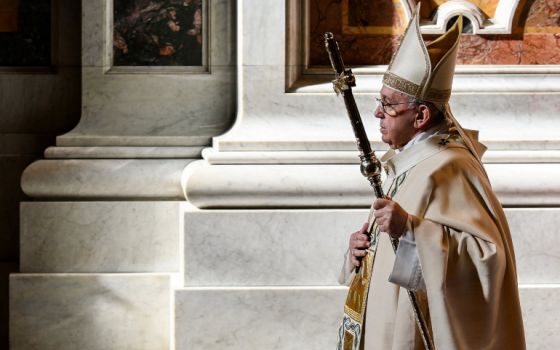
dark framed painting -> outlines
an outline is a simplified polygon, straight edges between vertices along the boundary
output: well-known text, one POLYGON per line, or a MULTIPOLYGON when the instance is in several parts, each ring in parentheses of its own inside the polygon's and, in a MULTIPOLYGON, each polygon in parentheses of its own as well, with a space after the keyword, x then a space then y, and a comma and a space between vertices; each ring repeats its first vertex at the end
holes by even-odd
POLYGON ((204 65, 204 59, 205 33, 204 29, 205 13, 205 0, 114 0, 113 16, 113 66, 182 66, 199 67, 204 65))
POLYGON ((0 3, 0 45, 2 48, 0 51, 0 66, 15 67, 47 67, 52 65, 52 0, 2 0, 0 3))

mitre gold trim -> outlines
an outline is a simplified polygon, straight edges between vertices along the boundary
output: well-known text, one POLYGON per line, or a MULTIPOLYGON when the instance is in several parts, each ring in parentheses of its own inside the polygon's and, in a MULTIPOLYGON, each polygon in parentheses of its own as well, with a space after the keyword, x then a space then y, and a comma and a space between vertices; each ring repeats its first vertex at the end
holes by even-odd
POLYGON ((392 73, 388 71, 384 74, 382 83, 387 86, 393 89, 404 93, 414 97, 417 97, 422 88, 419 85, 407 80, 392 73))

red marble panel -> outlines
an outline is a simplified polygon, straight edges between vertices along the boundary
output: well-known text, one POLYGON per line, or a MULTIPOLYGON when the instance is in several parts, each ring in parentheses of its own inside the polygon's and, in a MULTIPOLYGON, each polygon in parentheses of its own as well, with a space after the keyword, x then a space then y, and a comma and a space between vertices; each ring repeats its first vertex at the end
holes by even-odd
POLYGON ((556 33, 560 32, 560 0, 538 0, 536 1, 531 1, 526 5, 528 8, 528 12, 527 19, 525 23, 526 28, 527 27, 539 28, 550 27, 557 32, 556 33))
POLYGON ((323 35, 328 31, 333 32, 348 64, 355 65, 376 65, 385 64, 389 61, 398 45, 399 35, 381 33, 371 34, 372 31, 383 31, 388 28, 398 28, 402 30, 399 17, 395 13, 391 0, 376 2, 361 0, 311 0, 309 24, 310 28, 309 46, 310 50, 310 65, 330 65, 329 59, 325 51, 323 35), (343 18, 342 11, 347 14, 349 18, 343 18), (343 1, 347 1, 348 6, 344 6, 343 1), (353 33, 348 33, 350 27, 353 33))
MULTIPOLYGON (((375 1, 357 0, 310 0, 310 51, 309 66, 330 64, 323 45, 323 32, 332 31, 339 42, 346 64, 356 66, 379 65, 388 64, 397 46, 403 29, 402 10, 398 1, 392 0, 375 1)), ((527 64, 560 64, 560 0, 521 0, 515 15, 513 25, 513 35, 482 35, 462 34, 458 64, 506 65, 527 64)), ((427 0, 426 8, 437 6, 442 0, 427 0)), ((479 2, 488 7, 493 6, 491 1, 479 2)))
POLYGON ((525 34, 523 42, 523 54, 520 64, 556 64, 560 63, 560 33, 556 33, 554 34, 525 34))
POLYGON ((462 35, 460 43, 460 49, 457 60, 457 64, 502 64, 511 65, 520 63, 522 54, 522 41, 518 40, 511 40, 492 37, 485 37, 474 35, 462 35))
MULTIPOLYGON (((361 26, 365 27, 376 26, 389 26, 398 25, 400 19, 396 9, 394 0, 378 0, 374 1, 368 0, 347 0, 347 2, 342 2, 343 10, 347 7, 348 21, 350 26, 361 26)), ((397 6, 399 0, 397 0, 397 6)))

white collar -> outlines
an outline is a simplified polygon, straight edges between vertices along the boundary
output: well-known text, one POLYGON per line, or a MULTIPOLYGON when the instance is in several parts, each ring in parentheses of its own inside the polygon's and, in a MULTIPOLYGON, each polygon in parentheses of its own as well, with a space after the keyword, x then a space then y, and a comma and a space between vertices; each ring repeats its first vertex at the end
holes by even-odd
POLYGON ((437 124, 428 129, 417 134, 405 145, 400 149, 394 151, 397 153, 399 153, 407 149, 423 140, 436 135, 448 133, 448 125, 444 122, 440 122, 442 123, 437 124))

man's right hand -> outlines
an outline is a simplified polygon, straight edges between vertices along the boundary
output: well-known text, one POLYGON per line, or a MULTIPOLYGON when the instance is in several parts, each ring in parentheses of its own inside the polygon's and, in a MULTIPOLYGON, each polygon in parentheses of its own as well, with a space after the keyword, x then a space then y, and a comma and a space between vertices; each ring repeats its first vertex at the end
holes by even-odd
POLYGON ((364 223, 361 229, 351 234, 349 242, 349 249, 351 257, 352 264, 358 268, 361 264, 361 260, 367 253, 367 249, 370 245, 366 232, 368 227, 368 223, 364 223))

